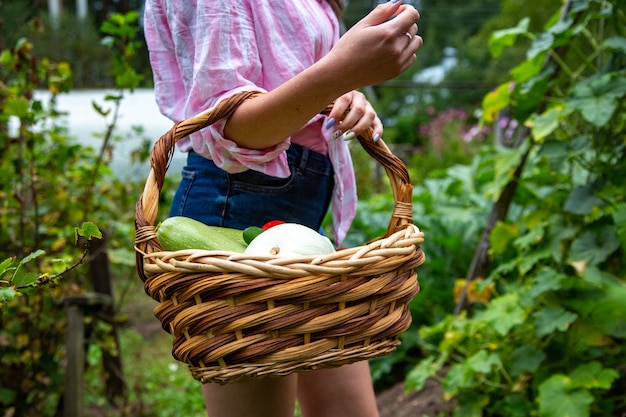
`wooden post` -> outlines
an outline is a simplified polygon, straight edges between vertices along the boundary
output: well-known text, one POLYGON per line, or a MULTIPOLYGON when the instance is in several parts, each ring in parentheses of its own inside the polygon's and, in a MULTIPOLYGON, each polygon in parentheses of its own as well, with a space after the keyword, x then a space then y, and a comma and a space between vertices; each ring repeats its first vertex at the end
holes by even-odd
POLYGON ((84 413, 84 382, 85 360, 86 355, 85 348, 84 308, 91 306, 106 306, 111 304, 111 298, 107 295, 96 293, 86 293, 88 294, 68 297, 64 300, 67 310, 66 353, 66 374, 64 398, 63 399, 64 417, 83 417, 84 413))
POLYGON ((83 379, 85 358, 84 345, 84 328, 82 307, 69 301, 67 304, 67 318, 68 320, 66 338, 66 358, 67 362, 65 388, 64 403, 64 417, 83 417, 83 387, 84 389, 83 379))
POLYGON ((103 239, 90 242, 90 252, 92 256, 90 263, 90 278, 92 285, 93 291, 108 297, 112 301, 107 305, 103 305, 98 312, 99 319, 111 324, 110 332, 107 336, 113 338, 116 348, 112 349, 102 348, 102 358, 105 374, 106 396, 109 403, 114 404, 120 401, 125 401, 127 397, 127 387, 123 376, 121 355, 119 348, 119 339, 117 329, 115 322, 115 312, 113 306, 113 288, 109 265, 109 260, 106 249, 106 235, 103 239))

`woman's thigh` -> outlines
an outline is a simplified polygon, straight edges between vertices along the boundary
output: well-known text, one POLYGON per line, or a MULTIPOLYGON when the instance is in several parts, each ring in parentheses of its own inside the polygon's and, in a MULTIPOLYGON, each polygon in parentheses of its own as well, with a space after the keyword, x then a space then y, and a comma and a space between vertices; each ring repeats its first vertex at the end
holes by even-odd
POLYGON ((362 361, 336 368, 307 372, 298 374, 297 399, 300 405, 303 417, 379 417, 368 361, 362 361))
POLYGON ((363 361, 337 368, 311 371, 287 376, 220 385, 216 384, 205 384, 202 388, 207 411, 209 417, 293 417, 296 398, 299 403, 303 417, 379 417, 368 361, 363 361))
POLYGON ((295 405, 296 385, 296 374, 283 377, 269 378, 260 380, 234 383, 224 385, 214 384, 204 384, 202 388, 207 412, 209 417, 293 417, 295 405))

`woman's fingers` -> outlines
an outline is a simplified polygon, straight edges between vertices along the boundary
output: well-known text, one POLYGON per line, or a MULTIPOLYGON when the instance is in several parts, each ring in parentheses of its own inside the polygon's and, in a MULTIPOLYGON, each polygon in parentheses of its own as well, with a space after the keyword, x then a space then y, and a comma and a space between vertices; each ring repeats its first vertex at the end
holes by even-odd
POLYGON ((393 17, 396 13, 400 13, 402 5, 400 1, 395 2, 393 1, 388 1, 388 2, 379 4, 367 15, 354 26, 376 26, 381 24, 387 21, 393 17))
POLYGON ((378 117, 373 107, 366 98, 365 95, 357 91, 352 91, 343 95, 336 100, 329 115, 329 120, 334 120, 335 122, 326 127, 334 130, 332 136, 335 139, 351 140, 362 134, 369 128, 374 129, 374 135, 381 136, 383 130, 382 123, 378 117))

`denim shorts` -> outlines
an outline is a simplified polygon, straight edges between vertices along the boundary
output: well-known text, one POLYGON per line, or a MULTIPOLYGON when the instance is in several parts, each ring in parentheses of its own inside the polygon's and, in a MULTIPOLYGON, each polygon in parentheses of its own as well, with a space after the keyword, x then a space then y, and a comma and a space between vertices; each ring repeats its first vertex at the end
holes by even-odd
POLYGON ((332 166, 328 157, 296 144, 292 144, 286 153, 291 173, 289 178, 277 178, 252 170, 234 174, 230 174, 219 168, 212 161, 192 152, 188 153, 187 164, 182 171, 182 180, 175 194, 170 211, 170 216, 183 216, 193 218, 206 224, 242 229, 251 226, 261 226, 271 220, 300 223, 318 231, 329 207, 334 183, 332 166))

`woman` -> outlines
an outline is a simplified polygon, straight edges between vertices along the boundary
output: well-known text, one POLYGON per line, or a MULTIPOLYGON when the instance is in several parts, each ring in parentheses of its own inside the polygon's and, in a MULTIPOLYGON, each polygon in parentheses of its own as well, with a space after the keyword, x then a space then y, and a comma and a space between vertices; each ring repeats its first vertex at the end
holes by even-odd
MULTIPOLYGON (((161 111, 174 121, 184 120, 205 110, 231 95, 244 91, 256 91, 264 93, 241 104, 231 117, 179 141, 178 147, 190 155, 169 214, 195 218, 208 224, 242 228, 275 219, 300 223, 318 229, 328 209, 332 207, 334 240, 339 245, 345 236, 355 213, 356 197, 354 174, 346 141, 372 127, 375 141, 383 135, 382 122, 359 88, 394 78, 411 65, 423 40, 417 35, 418 11, 395 0, 380 5, 340 37, 339 18, 344 8, 342 0, 187 0, 179 2, 164 0, 146 0, 145 31, 154 75, 156 99, 161 111), (327 117, 319 114, 331 101, 335 105, 327 117)), ((204 384, 203 391, 209 417, 263 416, 292 417, 296 398, 305 417, 344 416, 374 417, 378 415, 368 364, 364 361, 334 369, 314 371, 282 377, 226 385, 204 384)))

